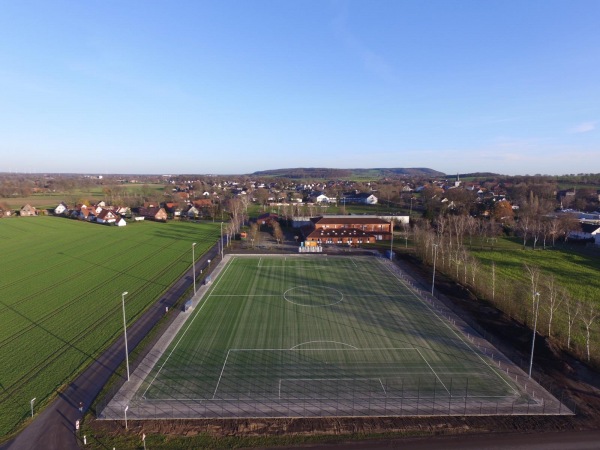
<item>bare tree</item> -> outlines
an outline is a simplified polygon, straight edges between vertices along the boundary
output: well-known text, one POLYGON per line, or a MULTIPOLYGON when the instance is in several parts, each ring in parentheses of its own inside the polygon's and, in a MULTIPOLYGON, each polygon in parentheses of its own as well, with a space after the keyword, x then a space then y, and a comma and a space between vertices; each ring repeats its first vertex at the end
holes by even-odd
POLYGON ((586 330, 585 341, 586 339, 586 351, 587 361, 590 362, 590 331, 592 327, 600 315, 599 311, 595 309, 594 305, 590 302, 588 308, 584 308, 584 312, 581 317, 581 320, 586 330))
POLYGON ((525 274, 526 274, 530 284, 530 290, 532 301, 532 321, 534 329, 537 322, 539 311, 539 291, 540 271, 538 267, 525 264, 525 274))
POLYGON ((570 349, 571 338, 572 334, 572 330, 576 319, 579 315, 581 311, 581 304, 579 301, 575 302, 568 294, 565 298, 565 303, 567 315, 567 348, 570 349))
POLYGON ((551 219, 548 223, 548 233, 552 241, 552 245, 554 248, 556 240, 562 233, 562 230, 561 223, 558 219, 554 218, 555 219, 551 219))
POLYGON ((273 231, 273 235, 279 245, 282 243, 284 239, 284 234, 279 223, 277 221, 273 221, 272 224, 273 231))
POLYGON ((532 219, 529 215, 525 214, 525 215, 519 217, 517 224, 517 229, 520 233, 523 238, 523 248, 527 247, 526 246, 527 239, 529 235, 532 224, 532 219))
POLYGON ((409 223, 402 221, 401 224, 405 240, 405 248, 409 247, 408 246, 408 242, 409 226, 410 228, 409 223))
POLYGON ((259 243, 259 227, 257 223, 253 222, 250 227, 249 234, 249 238, 253 247, 259 243))
POLYGON ((552 325, 553 320, 555 313, 558 309, 562 303, 565 297, 565 293, 563 289, 557 284, 555 278, 552 276, 547 279, 546 290, 544 298, 547 306, 544 307, 548 313, 548 337, 551 337, 552 325))

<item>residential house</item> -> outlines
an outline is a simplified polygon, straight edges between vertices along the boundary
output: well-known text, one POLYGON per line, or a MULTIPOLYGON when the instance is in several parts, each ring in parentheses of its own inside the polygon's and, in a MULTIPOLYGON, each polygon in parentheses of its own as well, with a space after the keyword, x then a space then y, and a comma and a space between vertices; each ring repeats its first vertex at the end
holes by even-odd
POLYGON ((378 200, 376 196, 372 194, 368 193, 349 193, 344 195, 343 199, 344 203, 354 203, 370 205, 377 204, 378 200))
MULTIPOLYGON (((319 194, 315 199, 316 203, 320 203, 318 204, 325 203, 331 203, 332 201, 329 197, 324 194, 319 194)), ((335 202, 335 199, 334 200, 335 202)))
POLYGON ((108 209, 101 209, 101 210, 96 217, 96 222, 98 223, 105 224, 109 224, 116 223, 120 218, 120 216, 119 216, 112 211, 108 209))
POLYGON ((123 206, 119 206, 114 208, 114 212, 119 215, 123 216, 125 215, 126 216, 131 214, 131 210, 130 207, 123 206))
POLYGON ((208 209, 212 207, 213 203, 211 199, 207 198, 203 198, 203 199, 194 200, 193 203, 194 206, 199 209, 208 209))
POLYGON ((279 216, 277 214, 271 213, 266 213, 259 215, 257 219, 257 223, 259 226, 264 225, 266 225, 271 226, 273 222, 275 222, 279 220, 279 216))
POLYGON ((167 213, 164 208, 156 206, 151 207, 142 207, 138 208, 137 213, 138 216, 142 216, 146 219, 150 220, 166 222, 168 217, 167 213))
POLYGON ((38 214, 36 208, 28 204, 27 204, 21 208, 20 212, 20 216, 22 217, 33 216, 37 216, 38 214))
POLYGON ((57 215, 61 215, 65 213, 68 209, 67 205, 63 202, 61 202, 54 210, 54 214, 57 215))
POLYGON ((184 216, 188 217, 189 218, 198 218, 200 214, 200 210, 195 206, 191 203, 183 212, 184 216))
POLYGON ((569 231, 567 234, 567 239, 576 240, 580 241, 593 240, 596 245, 600 245, 600 225, 596 224, 588 223, 581 223, 581 229, 576 231, 569 231))

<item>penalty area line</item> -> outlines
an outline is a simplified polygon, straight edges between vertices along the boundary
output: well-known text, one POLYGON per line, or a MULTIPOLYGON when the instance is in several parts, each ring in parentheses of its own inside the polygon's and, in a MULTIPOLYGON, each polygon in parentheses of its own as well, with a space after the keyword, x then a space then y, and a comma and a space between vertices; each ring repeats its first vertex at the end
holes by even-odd
POLYGON ((214 399, 220 383, 228 358, 231 350, 228 350, 223 366, 217 383, 215 390, 213 394, 212 399, 214 399))

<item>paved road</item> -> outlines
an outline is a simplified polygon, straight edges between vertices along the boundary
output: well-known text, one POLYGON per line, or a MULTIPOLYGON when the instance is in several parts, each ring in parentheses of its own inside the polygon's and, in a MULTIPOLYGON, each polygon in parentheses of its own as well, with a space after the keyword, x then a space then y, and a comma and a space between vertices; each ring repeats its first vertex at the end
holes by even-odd
MULTIPOLYGON (((84 410, 88 408, 112 375, 124 359, 124 340, 120 338, 101 355, 76 379, 43 411, 14 439, 0 446, 0 450, 25 450, 34 449, 57 450, 75 450, 79 449, 78 441, 75 432, 75 423, 84 414, 77 409, 81 401, 84 405, 84 410)), ((148 310, 132 325, 127 328, 129 348, 130 353, 164 315, 166 306, 171 307, 193 282, 192 268, 181 278, 148 310)), ((196 274, 206 267, 208 259, 215 259, 218 253, 217 245, 199 259, 196 263, 196 274)))
POLYGON ((289 450, 295 448, 300 448, 304 450, 329 450, 338 448, 346 450, 361 450, 365 449, 374 450, 400 449, 421 450, 598 450, 600 446, 600 430, 592 431, 579 431, 532 433, 505 433, 413 438, 345 442, 340 439, 340 443, 330 444, 312 445, 297 447, 278 447, 279 450, 289 450))

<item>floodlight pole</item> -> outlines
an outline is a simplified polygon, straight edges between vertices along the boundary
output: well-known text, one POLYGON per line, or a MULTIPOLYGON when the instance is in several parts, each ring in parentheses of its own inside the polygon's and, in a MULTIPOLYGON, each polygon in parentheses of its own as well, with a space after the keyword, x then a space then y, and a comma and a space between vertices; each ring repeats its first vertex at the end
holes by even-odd
POLYGON ((437 254, 437 252, 438 244, 434 244, 434 255, 433 268, 432 281, 431 294, 433 297, 434 293, 435 273, 437 254))
POLYGON ((539 301, 540 293, 536 292, 533 297, 534 305, 534 322, 532 342, 529 369, 528 376, 530 380, 531 378, 533 361, 535 341, 536 334, 537 328, 537 323, 539 308, 539 301))
POLYGON ((127 423, 127 413, 129 406, 130 405, 126 405, 124 409, 124 414, 125 426, 126 430, 128 428, 127 423))
POLYGON ((125 351, 126 363, 127 377, 127 381, 129 381, 130 377, 129 365, 128 356, 128 352, 127 331, 126 325, 125 306, 125 301, 124 303, 125 296, 129 293, 127 292, 123 292, 122 295, 122 305, 123 315, 124 333, 125 351))
POLYGON ((194 249, 196 245, 195 241, 192 245, 192 260, 193 278, 193 282, 194 294, 196 294, 196 284, 195 265, 195 254, 194 249))
POLYGON ((34 403, 36 399, 37 398, 34 398, 30 400, 31 412, 31 416, 33 419, 34 413, 34 403))
POLYGON ((221 249, 221 257, 223 260, 223 223, 222 221, 220 225, 221 229, 220 245, 221 249))
POLYGON ((391 227, 390 229, 391 233, 391 237, 390 254, 390 261, 393 260, 393 248, 394 230, 394 221, 392 218, 391 223, 391 227))

